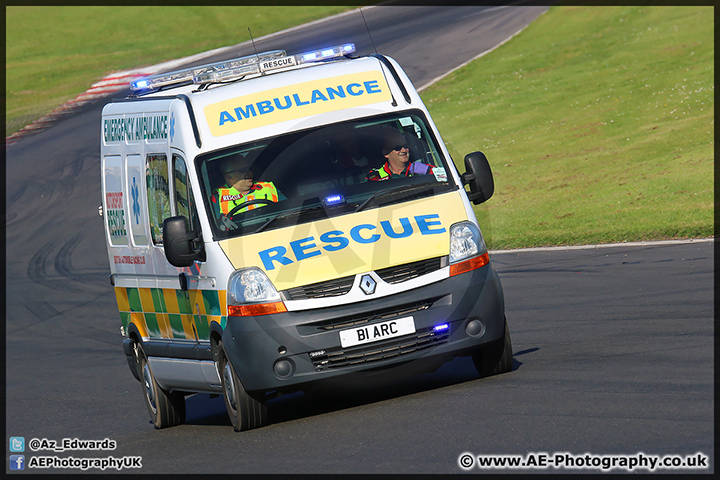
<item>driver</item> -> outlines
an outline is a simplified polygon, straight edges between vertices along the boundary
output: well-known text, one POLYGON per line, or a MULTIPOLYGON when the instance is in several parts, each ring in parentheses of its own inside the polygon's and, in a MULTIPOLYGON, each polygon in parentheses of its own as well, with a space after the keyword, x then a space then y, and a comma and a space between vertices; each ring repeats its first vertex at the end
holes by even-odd
POLYGON ((365 177, 365 181, 384 181, 390 179, 429 174, 433 173, 433 166, 419 161, 410 162, 410 150, 408 142, 405 136, 396 131, 386 136, 383 143, 382 154, 387 160, 382 167, 371 170, 365 177))
POLYGON ((253 200, 266 200, 274 202, 287 199, 284 195, 280 193, 272 182, 254 182, 251 167, 252 160, 250 158, 251 154, 244 155, 240 154, 235 154, 223 160, 221 164, 221 171, 226 184, 222 187, 217 189, 211 199, 217 218, 221 218, 221 214, 226 217, 230 212, 234 214, 265 206, 267 203, 256 203, 237 209, 240 205, 253 200))

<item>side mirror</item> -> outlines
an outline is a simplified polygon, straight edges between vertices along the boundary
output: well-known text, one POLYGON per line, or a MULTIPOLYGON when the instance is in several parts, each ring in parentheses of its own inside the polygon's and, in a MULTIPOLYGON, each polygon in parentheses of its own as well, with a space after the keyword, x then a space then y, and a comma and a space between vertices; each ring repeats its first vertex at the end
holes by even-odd
POLYGON ((201 232, 197 231, 188 232, 188 221, 186 217, 182 216, 176 216, 165 219, 163 223, 163 243, 166 257, 169 263, 177 267, 184 267, 191 266, 195 260, 202 261, 206 260, 205 251, 202 244, 201 232))
POLYGON ((470 191, 466 192, 470 201, 476 205, 487 201, 494 194, 494 183, 492 173, 487 159, 483 153, 478 151, 466 155, 464 159, 466 173, 461 175, 462 183, 470 186, 470 191))

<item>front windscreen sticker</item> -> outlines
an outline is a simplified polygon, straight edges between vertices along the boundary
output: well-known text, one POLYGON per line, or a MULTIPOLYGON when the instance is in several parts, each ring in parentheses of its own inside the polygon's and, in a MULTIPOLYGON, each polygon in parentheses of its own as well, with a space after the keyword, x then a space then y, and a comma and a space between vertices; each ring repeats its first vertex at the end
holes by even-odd
POLYGON ((432 171, 437 181, 442 182, 446 182, 447 180, 447 175, 444 167, 434 167, 432 171))

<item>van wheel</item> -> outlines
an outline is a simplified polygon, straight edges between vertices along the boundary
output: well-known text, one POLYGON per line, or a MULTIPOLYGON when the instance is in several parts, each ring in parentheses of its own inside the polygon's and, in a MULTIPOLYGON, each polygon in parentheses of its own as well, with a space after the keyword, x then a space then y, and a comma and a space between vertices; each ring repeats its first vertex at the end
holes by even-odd
POLYGON ((236 374, 234 369, 230 363, 222 341, 219 341, 218 346, 219 373, 222 381, 225 402, 228 414, 235 431, 243 431, 261 427, 267 423, 267 406, 262 402, 254 398, 247 393, 236 374))
POLYGON ((472 355, 473 362, 481 378, 509 372, 512 370, 513 360, 511 338, 506 320, 505 325, 504 339, 483 347, 472 355))
POLYGON ((185 421, 186 412, 184 395, 180 392, 167 392, 158 385, 150 368, 144 351, 141 344, 137 344, 138 363, 141 376, 141 381, 145 403, 155 428, 160 429, 181 424, 185 421))

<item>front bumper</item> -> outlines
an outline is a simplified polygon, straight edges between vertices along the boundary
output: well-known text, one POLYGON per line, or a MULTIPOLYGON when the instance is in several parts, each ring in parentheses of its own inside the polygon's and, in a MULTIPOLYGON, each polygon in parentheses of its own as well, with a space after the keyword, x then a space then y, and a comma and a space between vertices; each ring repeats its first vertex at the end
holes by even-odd
POLYGON ((333 307, 252 317, 229 317, 223 336, 223 342, 233 367, 246 390, 253 392, 295 389, 307 383, 387 369, 412 362, 439 365, 455 357, 468 355, 479 346, 501 339, 504 333, 504 301, 500 281, 491 264, 481 268, 412 290, 382 298, 333 307), (410 317, 414 319, 415 333, 348 348, 341 348, 339 331, 363 325, 370 326, 396 318, 410 317), (436 332, 434 327, 447 323, 448 327, 436 332))

